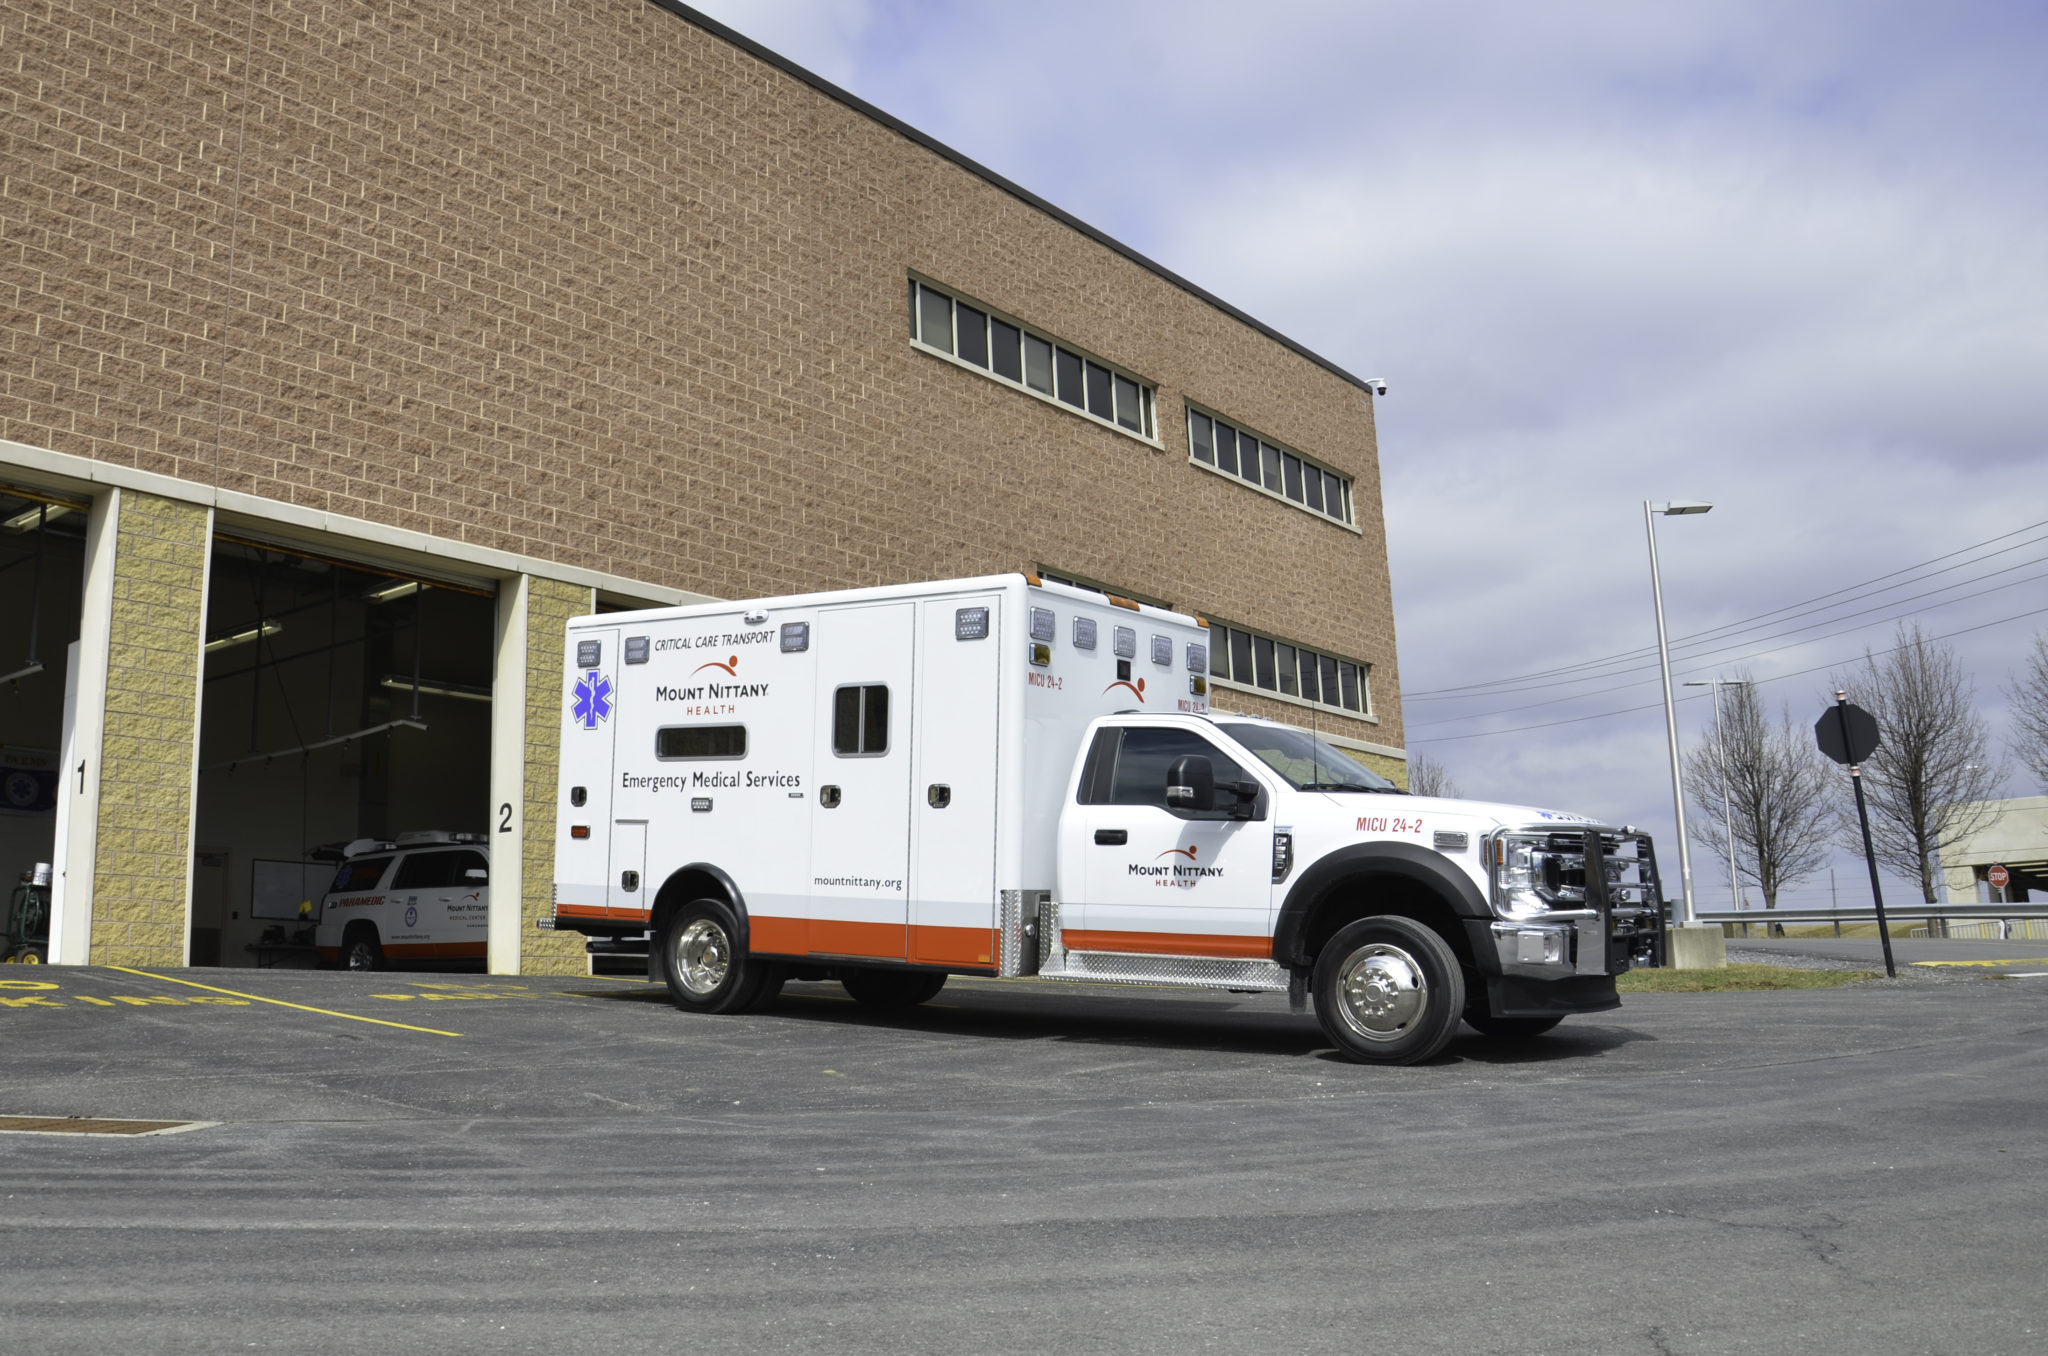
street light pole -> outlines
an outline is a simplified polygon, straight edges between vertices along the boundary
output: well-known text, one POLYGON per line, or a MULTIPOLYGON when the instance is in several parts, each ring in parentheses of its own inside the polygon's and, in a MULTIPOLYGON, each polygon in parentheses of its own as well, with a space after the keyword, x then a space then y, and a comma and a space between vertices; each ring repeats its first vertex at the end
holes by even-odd
POLYGON ((1696 920, 1690 859, 1685 824, 1679 747, 1654 526, 1654 515, 1675 516, 1708 512, 1713 505, 1697 501, 1675 501, 1660 503, 1644 502, 1644 516, 1648 545, 1664 702, 1667 720, 1668 753, 1671 771, 1680 867, 1681 899, 1680 926, 1691 926, 1696 920))

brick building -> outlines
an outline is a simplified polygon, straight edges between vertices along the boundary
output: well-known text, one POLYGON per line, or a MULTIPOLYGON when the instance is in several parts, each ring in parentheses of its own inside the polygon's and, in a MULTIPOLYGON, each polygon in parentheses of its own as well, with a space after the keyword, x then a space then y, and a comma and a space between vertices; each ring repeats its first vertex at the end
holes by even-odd
POLYGON ((596 609, 1029 569, 1163 603, 1212 620, 1218 703, 1314 727, 1399 778, 1403 746, 1370 385, 859 99, 668 0, 468 7, 401 3, 54 0, 1 13, 5 360, 0 369, 0 642, 27 654, 0 696, 0 756, 23 800, 0 824, 0 873, 54 860, 60 881, 59 959, 100 963, 246 963, 311 886, 291 874, 315 844, 427 826, 488 832, 501 871, 491 913, 494 969, 581 969, 580 941, 533 931, 549 900, 563 620, 596 609))

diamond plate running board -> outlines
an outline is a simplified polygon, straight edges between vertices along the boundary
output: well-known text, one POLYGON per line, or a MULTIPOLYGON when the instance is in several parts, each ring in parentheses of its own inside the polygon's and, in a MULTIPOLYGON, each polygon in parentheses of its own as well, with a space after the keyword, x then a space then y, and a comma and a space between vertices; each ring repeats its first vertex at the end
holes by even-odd
POLYGON ((1083 982, 1134 984, 1287 992, 1291 976, 1286 968, 1271 960, 1217 958, 1064 950, 1054 967, 1040 966, 1039 978, 1083 982))

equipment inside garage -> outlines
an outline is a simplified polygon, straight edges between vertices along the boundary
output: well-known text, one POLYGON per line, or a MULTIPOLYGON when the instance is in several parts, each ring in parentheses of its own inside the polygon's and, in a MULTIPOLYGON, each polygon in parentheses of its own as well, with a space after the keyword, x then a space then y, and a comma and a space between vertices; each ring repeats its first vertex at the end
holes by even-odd
MULTIPOLYGON (((484 835, 488 828, 490 709, 495 600, 485 592, 228 536, 215 536, 208 594, 193 881, 192 962, 203 966, 310 966, 322 959, 313 945, 323 897, 348 846, 484 835)), ((434 968, 481 969, 477 956, 436 954, 434 968)))
POLYGON ((55 815, 69 646, 79 637, 86 505, 0 486, 0 962, 37 961, 47 959, 49 866, 54 859, 55 815))

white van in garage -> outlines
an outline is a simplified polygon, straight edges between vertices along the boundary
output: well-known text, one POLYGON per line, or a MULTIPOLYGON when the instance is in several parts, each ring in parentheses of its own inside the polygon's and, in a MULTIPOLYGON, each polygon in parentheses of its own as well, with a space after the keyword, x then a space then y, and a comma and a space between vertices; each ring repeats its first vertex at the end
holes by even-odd
POLYGON ((341 849, 341 864, 321 904, 314 940, 323 961, 354 970, 380 970, 390 961, 483 960, 487 954, 489 858, 482 835, 435 832, 405 833, 390 841, 359 839, 341 849))

